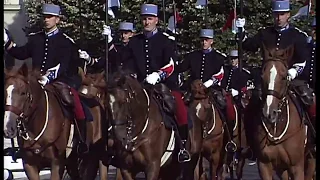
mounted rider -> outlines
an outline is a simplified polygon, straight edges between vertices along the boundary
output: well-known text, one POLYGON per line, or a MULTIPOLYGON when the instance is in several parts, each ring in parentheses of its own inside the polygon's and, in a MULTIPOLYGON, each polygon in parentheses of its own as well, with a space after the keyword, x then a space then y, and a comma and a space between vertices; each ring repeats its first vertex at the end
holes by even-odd
MULTIPOLYGON (((112 74, 112 73, 117 71, 123 64, 121 56, 122 53, 126 47, 130 39, 134 34, 135 30, 134 31, 133 23, 127 22, 121 22, 119 25, 119 31, 121 34, 121 41, 120 43, 114 42, 112 35, 110 26, 108 26, 104 25, 102 35, 104 36, 108 36, 109 58, 109 73, 112 74)), ((97 70, 101 70, 105 69, 105 63, 106 61, 105 54, 100 57, 91 57, 86 51, 80 50, 79 53, 80 58, 82 58, 86 60, 87 64, 91 70, 91 71, 96 72, 97 70)))
POLYGON ((176 107, 175 113, 177 122, 179 126, 179 133, 182 140, 180 151, 178 155, 178 162, 186 162, 191 160, 190 155, 185 147, 188 134, 187 111, 182 99, 182 95, 177 84, 177 75, 174 71, 176 63, 176 54, 175 54, 172 40, 168 38, 168 36, 158 30, 157 26, 158 20, 158 6, 153 4, 143 4, 141 7, 141 17, 144 28, 142 33, 136 35, 131 38, 124 53, 123 68, 131 71, 136 74, 138 81, 154 85, 161 82, 165 84, 170 89, 173 96, 174 96, 176 107))
MULTIPOLYGON (((208 88, 211 87, 214 93, 214 98, 215 98, 220 109, 222 109, 225 113, 225 117, 229 120, 235 120, 235 113, 232 102, 227 99, 228 98, 221 85, 221 83, 225 74, 225 70, 224 65, 227 55, 217 50, 212 47, 213 44, 214 32, 212 29, 200 29, 200 35, 202 46, 202 50, 197 50, 187 54, 183 62, 179 64, 176 70, 178 74, 179 73, 184 72, 190 70, 190 76, 186 83, 187 89, 189 88, 191 83, 195 80, 199 79, 204 82, 204 86, 208 88)), ((190 90, 185 96, 184 101, 188 103, 192 97, 190 90)))
MULTIPOLYGON (((288 77, 292 82, 290 84, 298 94, 301 99, 303 103, 309 107, 309 117, 314 118, 315 116, 315 101, 313 101, 314 95, 312 91, 306 83, 296 80, 302 73, 310 57, 310 50, 308 49, 307 38, 307 34, 289 23, 290 11, 290 4, 289 0, 276 0, 272 2, 272 8, 275 25, 273 26, 260 28, 255 36, 248 39, 246 35, 243 39, 243 49, 254 52, 258 51, 259 49, 263 50, 263 44, 268 48, 285 49, 292 45, 294 46, 294 52, 292 60, 289 64, 288 77)), ((245 18, 238 18, 236 21, 236 26, 239 28, 243 28, 245 24, 245 18)), ((262 56, 264 53, 262 50, 262 56)))
POLYGON ((251 79, 251 73, 248 68, 242 67, 242 71, 240 71, 239 67, 238 50, 231 50, 228 56, 228 57, 230 64, 226 66, 225 67, 225 75, 222 81, 222 85, 221 86, 227 91, 225 92, 230 92, 232 96, 239 106, 240 99, 243 93, 245 93, 248 89, 253 88, 253 85, 251 79))
MULTIPOLYGON (((108 47, 109 49, 108 54, 109 64, 108 69, 109 73, 112 73, 117 71, 120 65, 119 61, 120 59, 119 53, 114 44, 113 38, 111 34, 111 30, 110 26, 104 25, 103 24, 103 29, 102 34, 105 38, 107 35, 108 43, 108 47)), ((89 55, 87 51, 81 50, 79 50, 79 57, 85 60, 86 64, 86 66, 90 66, 88 68, 88 72, 91 73, 96 73, 97 71, 101 71, 105 70, 106 57, 105 54, 104 54, 99 57, 94 57, 89 55)))
POLYGON ((59 93, 63 101, 73 108, 75 118, 79 127, 82 138, 80 138, 81 146, 83 151, 87 151, 87 148, 82 140, 86 137, 85 131, 86 125, 85 115, 78 94, 77 90, 81 84, 81 79, 78 73, 78 65, 81 65, 76 46, 73 40, 56 27, 60 20, 60 8, 58 5, 50 4, 43 4, 42 9, 42 13, 44 20, 44 30, 39 32, 29 34, 28 42, 23 46, 17 46, 8 36, 6 30, 4 30, 4 45, 7 53, 19 60, 24 60, 28 58, 32 58, 32 65, 34 69, 39 69, 42 77, 37 81, 44 87, 49 84, 52 84, 59 93))

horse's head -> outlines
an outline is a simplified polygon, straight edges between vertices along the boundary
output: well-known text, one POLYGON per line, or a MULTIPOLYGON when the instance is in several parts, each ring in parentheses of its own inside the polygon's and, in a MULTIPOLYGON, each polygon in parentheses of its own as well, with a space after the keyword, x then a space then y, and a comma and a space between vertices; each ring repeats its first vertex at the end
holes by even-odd
POLYGON ((191 91, 194 98, 195 99, 204 99, 208 97, 208 90, 204 85, 202 81, 198 79, 199 80, 194 80, 191 85, 191 91))
MULTIPOLYGON (((120 140, 124 143, 129 140, 127 136, 129 131, 134 131, 129 128, 132 128, 133 119, 138 117, 132 117, 136 114, 139 114, 139 110, 141 112, 139 105, 142 103, 139 101, 143 99, 142 95, 145 96, 143 89, 141 85, 138 81, 135 76, 128 72, 124 71, 119 71, 114 73, 108 83, 108 100, 112 118, 111 123, 116 136, 120 140)), ((145 115, 140 113, 142 117, 145 115)))
POLYGON ((286 101, 286 97, 289 83, 288 78, 288 63, 292 57, 294 48, 291 46, 285 49, 278 50, 274 49, 269 50, 263 45, 265 57, 264 58, 264 64, 262 70, 262 95, 264 104, 262 114, 263 112, 264 119, 272 123, 276 122, 278 118, 279 112, 280 114, 282 108, 286 101))
MULTIPOLYGON (((4 136, 7 138, 13 138, 17 136, 17 121, 19 124, 19 120, 23 120, 28 111, 32 104, 33 100, 33 96, 31 90, 31 86, 34 90, 36 85, 40 88, 39 83, 36 83, 37 78, 30 78, 35 76, 36 73, 29 72, 27 67, 24 63, 17 72, 16 70, 5 71, 5 83, 4 87, 5 91, 5 104, 4 127, 4 136)), ((41 74, 39 72, 36 76, 41 74)))

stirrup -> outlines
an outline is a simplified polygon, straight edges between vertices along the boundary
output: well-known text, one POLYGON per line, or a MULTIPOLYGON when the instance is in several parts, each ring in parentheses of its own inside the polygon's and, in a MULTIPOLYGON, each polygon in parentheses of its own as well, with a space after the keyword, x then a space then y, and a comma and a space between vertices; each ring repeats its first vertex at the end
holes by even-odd
POLYGON ((236 152, 237 148, 237 145, 233 142, 235 141, 232 141, 232 140, 228 142, 225 146, 225 151, 228 152, 236 152))
POLYGON ((183 163, 191 161, 191 157, 189 153, 186 149, 180 149, 179 153, 178 153, 178 161, 179 163, 183 163), (187 159, 180 160, 180 158, 179 157, 182 156, 185 158, 184 154, 185 155, 189 156, 188 157, 187 159))

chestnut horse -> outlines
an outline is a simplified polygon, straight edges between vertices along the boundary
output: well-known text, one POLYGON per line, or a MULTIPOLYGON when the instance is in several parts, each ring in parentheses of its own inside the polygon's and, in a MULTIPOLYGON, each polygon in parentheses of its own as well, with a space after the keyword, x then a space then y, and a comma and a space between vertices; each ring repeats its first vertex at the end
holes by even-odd
POLYGON ((5 72, 5 106, 4 129, 4 138, 13 138, 17 137, 23 163, 24 169, 28 178, 34 180, 40 180, 39 171, 45 167, 51 167, 51 180, 60 180, 64 172, 66 159, 66 149, 72 120, 65 117, 59 102, 60 101, 54 92, 43 89, 38 82, 40 76, 40 72, 36 71, 29 73, 26 64, 23 64, 17 72, 5 72))
MULTIPOLYGON (((73 157, 75 161, 70 161, 70 165, 73 164, 69 169, 74 171, 69 173, 74 173, 72 176, 73 179, 94 179, 97 175, 97 171, 99 168, 99 175, 101 180, 108 180, 108 168, 111 157, 109 156, 107 151, 108 141, 110 138, 107 134, 110 130, 108 127, 109 122, 105 112, 106 84, 104 77, 105 73, 104 71, 96 73, 86 73, 79 67, 79 73, 82 78, 82 85, 79 89, 80 100, 81 99, 89 104, 89 109, 93 117, 93 124, 92 131, 87 131, 87 143, 90 144, 89 152, 82 157, 75 153, 73 157), (82 162, 79 164, 74 164, 75 162, 82 162)), ((117 180, 123 179, 122 178, 120 173, 117 169, 117 180)), ((108 147, 112 147, 112 143, 111 145, 108 147)))
MULTIPOLYGON (((183 175, 185 180, 187 178, 193 179, 193 168, 184 171, 182 167, 191 164, 195 167, 197 160, 192 159, 189 163, 177 164, 177 142, 176 138, 174 130, 174 125, 171 127, 165 124, 164 116, 160 109, 162 105, 157 102, 156 98, 153 94, 152 90, 143 88, 136 78, 128 72, 120 71, 114 74, 108 85, 108 93, 111 115, 112 132, 114 139, 115 157, 118 163, 116 166, 120 168, 122 176, 125 180, 133 180, 138 172, 144 172, 147 180, 155 180, 160 179, 165 180, 176 179, 183 175)), ((199 145, 201 144, 195 140, 202 138, 200 133, 194 134, 193 129, 189 130, 190 140, 188 149, 191 149, 191 153, 195 154, 199 153, 197 148, 192 148, 195 143, 199 145), (199 138, 195 138, 198 134, 199 138)))
POLYGON ((261 179, 266 180, 272 179, 273 171, 274 169, 280 177, 284 177, 287 171, 290 178, 294 180, 304 179, 304 143, 306 136, 304 123, 299 114, 297 106, 294 102, 295 98, 292 92, 289 88, 288 69, 294 50, 292 45, 286 49, 274 49, 268 50, 263 44, 264 59, 262 71, 262 80, 261 97, 252 97, 245 113, 245 118, 251 121, 251 131, 253 131, 253 137, 254 150, 257 156, 257 160, 259 172, 261 179))
POLYGON ((191 118, 195 122, 199 123, 201 128, 198 133, 202 135, 200 142, 201 142, 198 146, 199 150, 201 150, 201 155, 199 158, 198 164, 195 170, 195 178, 193 179, 205 178, 206 174, 202 173, 202 157, 205 157, 209 162, 211 179, 213 180, 217 179, 217 170, 221 160, 222 162, 221 155, 222 151, 224 151, 223 145, 224 137, 224 124, 222 120, 216 103, 211 95, 211 91, 204 86, 201 80, 196 80, 192 82, 191 86, 192 100, 189 105, 188 109, 190 113, 191 118))

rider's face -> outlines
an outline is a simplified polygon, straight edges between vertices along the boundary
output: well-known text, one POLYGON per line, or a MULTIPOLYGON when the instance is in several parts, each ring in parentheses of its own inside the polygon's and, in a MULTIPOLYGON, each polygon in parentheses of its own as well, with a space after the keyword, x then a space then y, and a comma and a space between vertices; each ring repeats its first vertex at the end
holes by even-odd
POLYGON ((142 16, 142 21, 144 28, 145 31, 153 31, 156 27, 156 26, 158 23, 158 17, 145 15, 146 16, 142 16))
POLYGON ((316 28, 313 28, 311 34, 311 35, 314 41, 315 39, 316 41, 316 28))
POLYGON ((43 15, 44 22, 44 26, 47 31, 49 31, 54 28, 55 28, 58 23, 60 20, 61 19, 57 16, 51 15, 43 15))
POLYGON ((209 49, 211 47, 213 43, 213 39, 205 38, 201 38, 202 49, 209 49))
POLYGON ((129 42, 129 38, 133 36, 133 32, 129 31, 123 31, 122 33, 121 31, 121 36, 123 44, 124 43, 128 43, 129 42))
POLYGON ((234 67, 238 66, 238 61, 239 63, 238 58, 232 58, 231 61, 231 65, 234 67))
POLYGON ((273 13, 274 21, 275 25, 279 27, 284 27, 288 24, 288 20, 290 17, 290 12, 275 12, 273 13))

